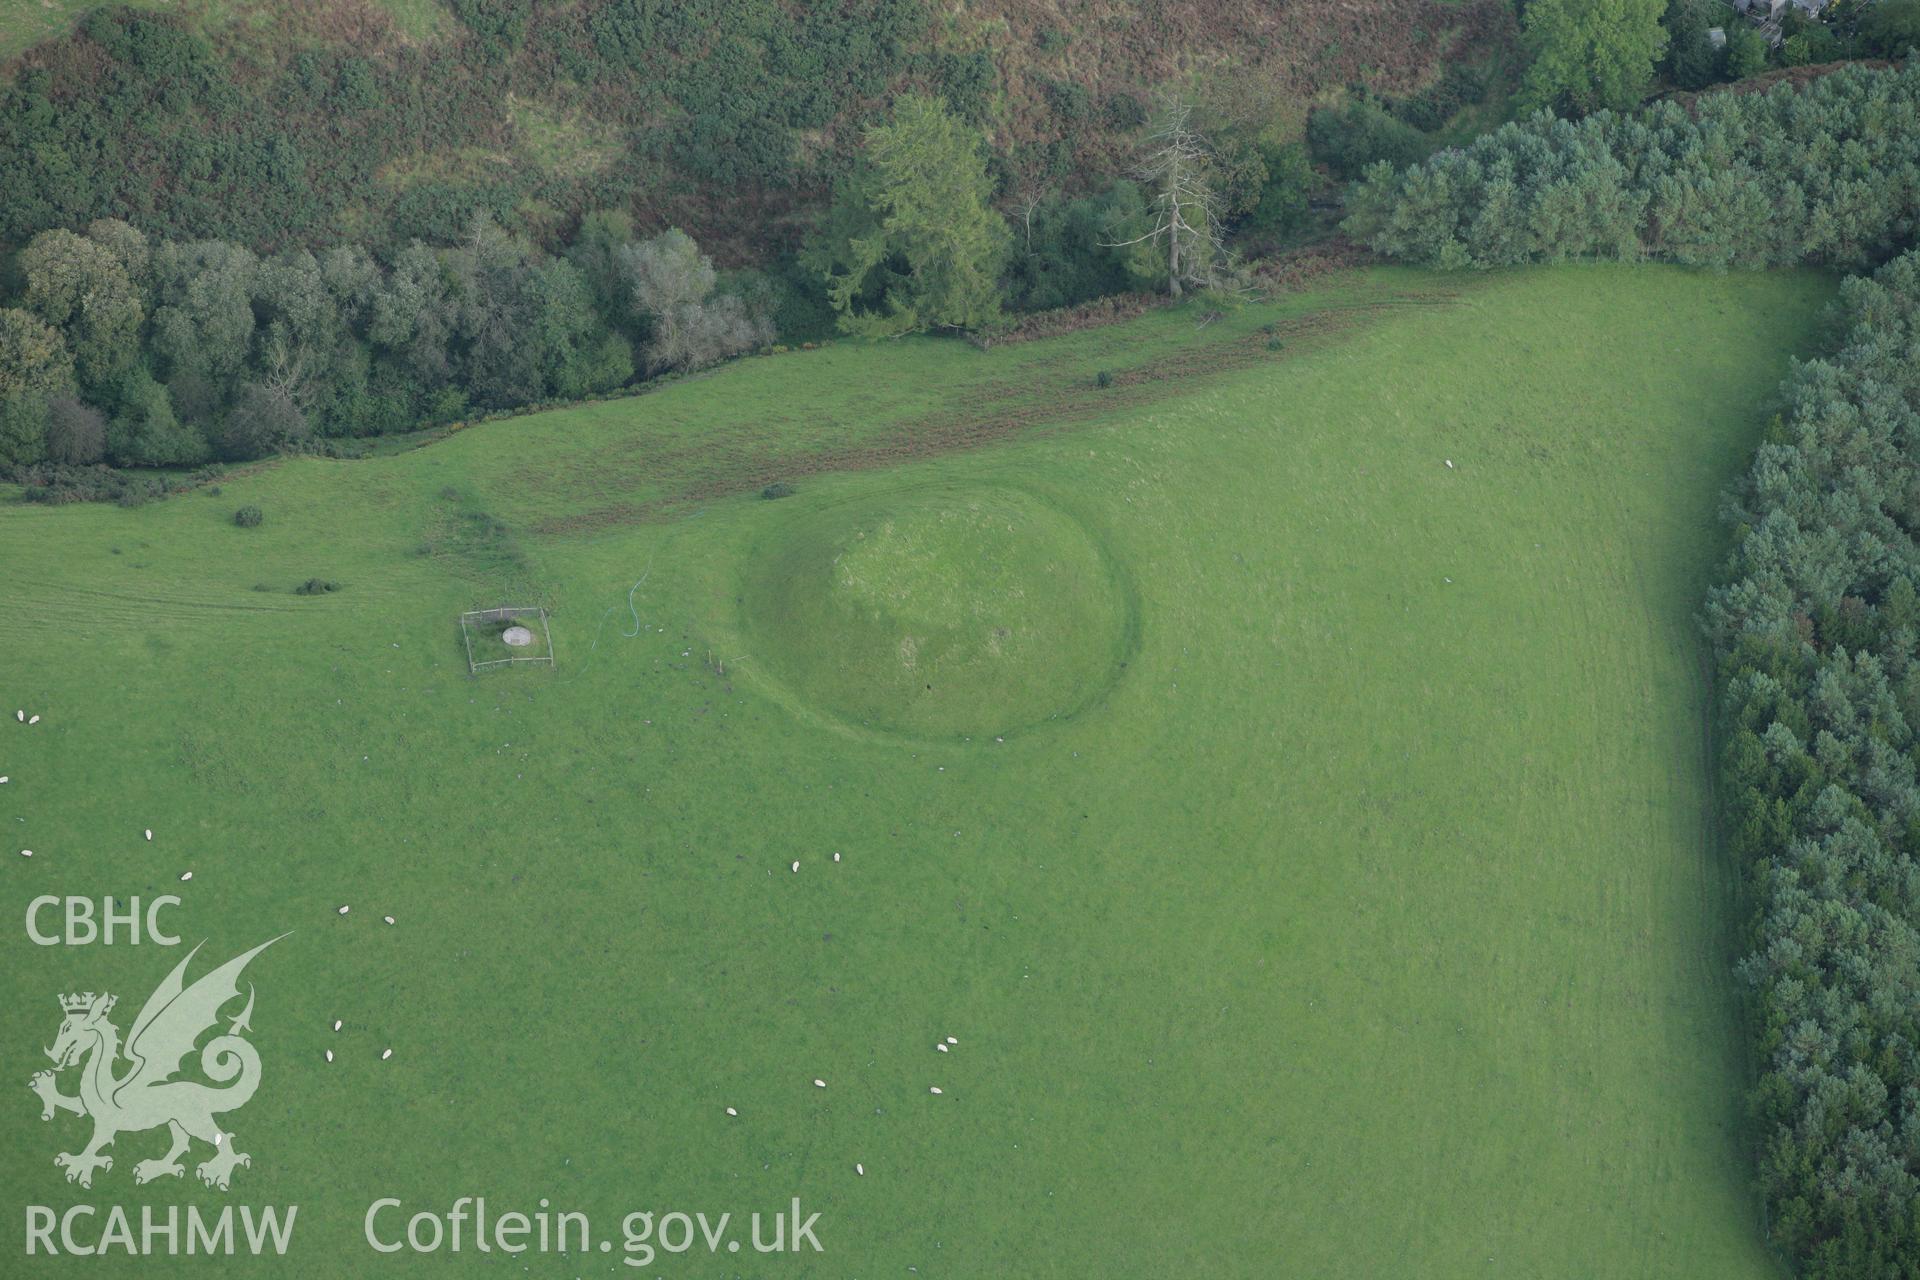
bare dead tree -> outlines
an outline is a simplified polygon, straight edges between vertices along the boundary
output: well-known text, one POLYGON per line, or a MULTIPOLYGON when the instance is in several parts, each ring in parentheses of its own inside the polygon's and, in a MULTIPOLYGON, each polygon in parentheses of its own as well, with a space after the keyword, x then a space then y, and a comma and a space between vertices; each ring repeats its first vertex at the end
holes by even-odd
POLYGON ((1153 191, 1154 225, 1146 232, 1129 240, 1101 242, 1108 247, 1125 247, 1144 242, 1164 240, 1168 262, 1168 287, 1171 297, 1180 298, 1186 285, 1204 285, 1210 282, 1210 252, 1218 240, 1217 200, 1207 178, 1212 147, 1192 125, 1193 106, 1184 100, 1169 99, 1161 104, 1158 120, 1146 138, 1147 154, 1135 174, 1153 191))
POLYGON ((1020 194, 1018 208, 1025 235, 1025 250, 1028 257, 1032 256, 1032 239, 1033 219, 1043 200, 1043 196, 1037 188, 1028 185, 1020 194))
POLYGON ((265 389, 283 397, 303 414, 310 411, 313 388, 308 365, 309 351, 305 344, 295 342, 284 324, 276 322, 269 330, 263 354, 265 367, 259 382, 265 389))
POLYGON ((1034 221, 1047 201, 1056 194, 1055 181, 1032 153, 1011 156, 1013 171, 1002 206, 1010 220, 1018 223, 1024 234, 1024 255, 1032 257, 1034 221))

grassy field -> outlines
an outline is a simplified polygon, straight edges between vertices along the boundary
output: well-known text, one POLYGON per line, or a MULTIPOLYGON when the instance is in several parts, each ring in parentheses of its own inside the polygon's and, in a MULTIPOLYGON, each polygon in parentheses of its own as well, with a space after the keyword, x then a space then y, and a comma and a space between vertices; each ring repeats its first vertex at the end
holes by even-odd
MULTIPOLYGON (((535 1276, 1758 1277, 1779 1274, 1764 1248, 1738 1125, 1743 1073, 1728 966, 1732 881, 1708 830, 1698 598, 1722 545, 1713 507, 1758 436, 1765 400, 1833 289, 1825 277, 1584 266, 1468 280, 1381 270, 1198 327, 1192 311, 985 353, 949 341, 843 345, 746 362, 639 398, 479 426, 406 454, 361 462, 289 461, 144 509, 0 507, 4 919, 39 894, 183 896, 169 922, 213 964, 291 929, 249 969, 264 1085, 226 1124, 253 1159, 226 1196, 186 1180, 134 1188, 130 1167, 165 1147, 159 1133, 125 1135, 90 1192, 65 1184, 51 1159, 84 1138, 75 1116, 44 1123, 24 1085, 59 1026, 58 992, 114 990, 122 1031, 180 950, 0 942, 9 1105, 0 1107, 0 1271, 63 1275, 81 1263, 23 1259, 22 1204, 299 1204, 293 1249, 256 1275, 448 1274, 457 1258, 371 1254, 360 1221, 376 1197, 443 1214, 457 1196, 588 1212, 614 1253, 484 1259, 535 1276), (643 1271, 622 1265, 617 1226, 626 1211, 772 1212, 801 1197, 825 1254, 661 1257, 643 1271), (549 608, 556 664, 468 675, 458 614, 501 603, 549 608)), ((201 1259, 91 1260, 101 1275, 203 1275, 201 1259)))

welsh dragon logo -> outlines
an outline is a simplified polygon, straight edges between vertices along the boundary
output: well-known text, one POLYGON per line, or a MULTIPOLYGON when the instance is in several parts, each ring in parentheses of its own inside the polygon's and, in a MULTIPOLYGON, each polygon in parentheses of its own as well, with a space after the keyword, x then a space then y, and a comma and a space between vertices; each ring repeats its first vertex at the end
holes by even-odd
POLYGON ((249 983, 245 1008, 199 1050, 200 1070, 222 1088, 174 1078, 202 1035, 219 1024, 221 1008, 239 996, 239 977, 249 962, 279 938, 263 943, 186 985, 183 977, 199 946, 194 947, 147 999, 122 1046, 119 1030, 108 1018, 117 1000, 112 994, 87 992, 60 997, 64 1018, 54 1045, 45 1051, 56 1066, 33 1075, 29 1086, 43 1101, 42 1120, 50 1120, 58 1110, 92 1118, 93 1136, 82 1151, 55 1156, 68 1181, 89 1189, 95 1170, 112 1170, 114 1160, 101 1152, 121 1134, 167 1126, 172 1147, 160 1158, 139 1161, 133 1168, 136 1184, 185 1173, 181 1160, 195 1138, 214 1148, 211 1157, 196 1167, 202 1183, 227 1191, 235 1167, 252 1164, 214 1118, 244 1106, 261 1080, 259 1054, 245 1038, 255 998, 249 983), (55 1073, 81 1065, 77 1096, 59 1093, 55 1073), (123 1073, 115 1072, 122 1056, 130 1064, 123 1073))

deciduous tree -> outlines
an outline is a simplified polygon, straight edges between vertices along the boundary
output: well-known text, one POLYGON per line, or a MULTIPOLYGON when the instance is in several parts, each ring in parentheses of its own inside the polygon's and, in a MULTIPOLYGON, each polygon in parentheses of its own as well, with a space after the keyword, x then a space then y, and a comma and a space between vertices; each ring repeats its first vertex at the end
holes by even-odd
POLYGON ((137 367, 125 378, 119 393, 119 408, 108 426, 107 451, 112 460, 123 465, 152 467, 189 465, 206 460, 210 452, 205 438, 189 424, 181 422, 174 411, 166 386, 151 377, 143 368, 137 367))
POLYGON ((1883 56, 1898 57, 1920 48, 1920 0, 1882 0, 1870 8, 1860 23, 1861 34, 1873 50, 1883 56))
POLYGON ((112 382, 137 359, 144 311, 139 293, 116 251, 96 241, 61 229, 37 234, 20 255, 20 268, 26 280, 25 307, 63 332, 74 357, 76 373, 84 386, 99 390, 112 382))
POLYGON ((46 398, 36 394, 0 395, 0 472, 33 465, 45 457, 46 429, 48 412, 46 398))
POLYGON ((15 308, 0 309, 0 397, 34 394, 43 398, 72 390, 74 378, 74 364, 61 333, 29 312, 15 308))
POLYGON ((716 291, 718 278, 709 258, 701 253, 692 238, 676 228, 644 241, 620 247, 616 259, 626 286, 628 310, 646 325, 645 354, 649 370, 692 369, 762 346, 773 339, 766 299, 716 291))
POLYGON ((260 262, 254 254, 243 247, 220 241, 200 241, 185 243, 163 242, 153 256, 155 308, 150 343, 157 375, 171 388, 170 408, 175 402, 191 421, 215 422, 253 352, 256 324, 254 301, 260 287, 260 262))
POLYGON ((57 395, 48 400, 45 444, 47 460, 64 465, 85 465, 99 462, 104 455, 106 443, 106 422, 103 414, 71 395, 57 395))
POLYGON ((1602 108, 1625 109, 1638 103, 1645 95, 1655 64, 1665 49, 1668 35, 1660 22, 1668 0, 1530 0, 1522 20, 1526 43, 1533 59, 1523 78, 1520 100, 1524 107, 1568 109, 1581 114, 1602 108))
POLYGON ((285 384, 255 384, 243 387, 227 417, 220 444, 226 456, 241 459, 259 458, 287 448, 306 438, 311 433, 306 416, 285 384))

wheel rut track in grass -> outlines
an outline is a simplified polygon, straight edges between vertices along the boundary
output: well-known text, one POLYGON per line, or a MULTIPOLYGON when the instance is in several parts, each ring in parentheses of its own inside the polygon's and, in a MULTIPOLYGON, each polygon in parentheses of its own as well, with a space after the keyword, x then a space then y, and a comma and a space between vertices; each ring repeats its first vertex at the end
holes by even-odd
POLYGON ((218 599, 171 593, 164 589, 141 591, 82 587, 35 578, 22 578, 14 584, 18 599, 27 611, 0 623, 0 635, 30 638, 42 634, 49 624, 106 631, 143 629, 159 622, 213 622, 225 616, 296 612, 299 605, 254 595, 250 598, 218 599))
POLYGON ((1050 373, 1039 387, 1030 379, 971 388, 966 403, 899 423, 877 439, 809 452, 773 453, 762 433, 742 431, 732 442, 661 450, 652 455, 651 467, 687 477, 675 493, 643 501, 615 502, 539 522, 533 531, 547 536, 671 520, 703 503, 815 474, 876 469, 980 447, 1025 434, 1074 426, 1116 411, 1151 404, 1187 390, 1192 382, 1317 349, 1374 319, 1408 309, 1452 305, 1463 291, 1422 289, 1375 300, 1326 306, 1309 314, 1276 321, 1265 329, 1161 356, 1149 366, 1116 370, 1111 386, 1097 389, 1079 368, 1050 373))

